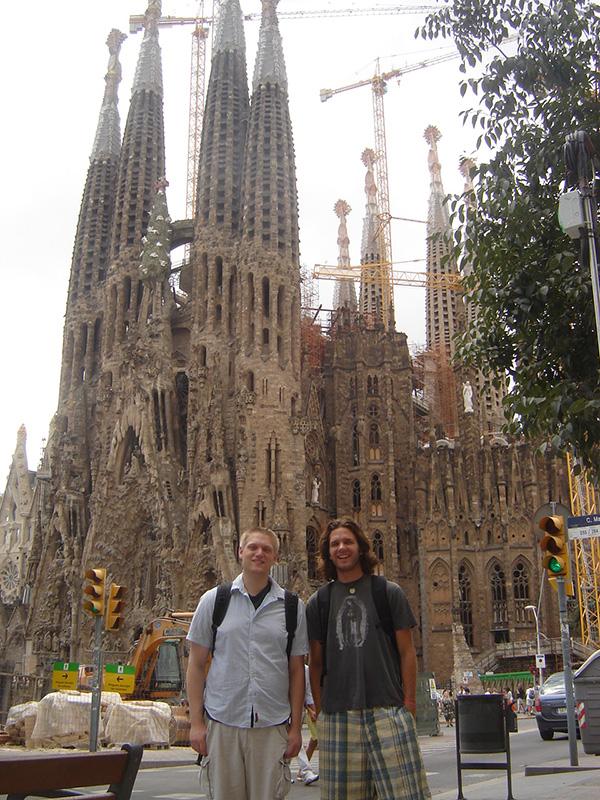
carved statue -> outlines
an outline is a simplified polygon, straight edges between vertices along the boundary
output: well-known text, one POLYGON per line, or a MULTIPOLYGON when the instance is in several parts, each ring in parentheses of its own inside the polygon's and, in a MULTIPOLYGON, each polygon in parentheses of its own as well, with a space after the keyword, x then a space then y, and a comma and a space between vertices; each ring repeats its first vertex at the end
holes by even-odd
POLYGON ((463 385, 462 390, 463 394, 464 412, 467 413, 474 413, 473 404, 473 389, 468 379, 463 385))
POLYGON ((319 503, 319 498, 321 482, 320 478, 317 476, 313 477, 312 486, 311 501, 314 505, 319 503))

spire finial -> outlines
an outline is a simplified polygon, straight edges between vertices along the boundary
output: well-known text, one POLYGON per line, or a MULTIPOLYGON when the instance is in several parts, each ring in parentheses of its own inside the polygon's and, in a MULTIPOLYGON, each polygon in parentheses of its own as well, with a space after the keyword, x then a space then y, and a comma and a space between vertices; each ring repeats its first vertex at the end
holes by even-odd
POLYGON ((121 81, 122 73, 119 57, 122 44, 127 37, 117 29, 112 29, 106 41, 109 51, 109 59, 107 71, 105 78, 105 90, 91 156, 92 161, 108 156, 118 156, 121 144, 120 129, 120 120, 118 110, 118 87, 121 81))
POLYGON ((132 88, 132 94, 138 91, 146 89, 153 90, 162 95, 163 90, 162 79, 161 55, 158 40, 158 21, 161 16, 161 0, 150 0, 144 17, 144 36, 141 47, 132 88))
POLYGON ((258 49, 253 80, 253 90, 256 91, 260 85, 270 84, 279 85, 287 90, 287 78, 281 38, 276 11, 278 0, 262 0, 262 13, 258 49))
MULTIPOLYGON (((334 211, 340 221, 337 240, 339 249, 338 264, 342 268, 350 266, 349 243, 349 239, 346 222, 347 215, 351 212, 351 207, 345 200, 339 199, 334 206, 334 211)), ((334 308, 346 307, 355 312, 357 305, 354 283, 352 278, 342 278, 337 280, 334 289, 334 297, 333 304, 334 308)))
POLYGON ((213 56, 220 52, 234 50, 238 50, 245 54, 245 45, 244 22, 239 0, 222 0, 219 10, 217 22, 213 52, 213 56))

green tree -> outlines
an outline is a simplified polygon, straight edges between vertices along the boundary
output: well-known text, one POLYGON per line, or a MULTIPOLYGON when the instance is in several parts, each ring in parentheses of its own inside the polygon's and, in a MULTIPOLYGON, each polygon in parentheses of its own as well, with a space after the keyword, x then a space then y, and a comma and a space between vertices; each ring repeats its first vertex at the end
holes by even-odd
POLYGON ((491 374, 508 373, 511 387, 505 402, 508 432, 547 441, 558 450, 574 448, 580 459, 600 477, 600 378, 590 273, 581 256, 579 243, 568 238, 560 229, 557 216, 558 198, 564 188, 563 148, 566 136, 580 130, 586 131, 600 150, 598 65, 600 34, 600 10, 595 3, 577 0, 453 0, 428 17, 418 33, 425 38, 452 37, 459 51, 464 78, 458 86, 461 96, 474 99, 473 106, 462 112, 465 123, 478 130, 478 165, 474 170, 474 194, 450 199, 456 228, 453 247, 460 266, 471 275, 465 280, 468 295, 478 305, 477 325, 459 335, 458 358, 491 374))

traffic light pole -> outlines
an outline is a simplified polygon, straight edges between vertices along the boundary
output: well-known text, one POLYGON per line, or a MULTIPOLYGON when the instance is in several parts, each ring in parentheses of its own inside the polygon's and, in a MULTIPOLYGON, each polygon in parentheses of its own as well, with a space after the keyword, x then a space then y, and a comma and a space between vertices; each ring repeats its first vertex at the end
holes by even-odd
POLYGON ((102 642, 103 620, 102 616, 97 616, 94 621, 94 652, 95 678, 92 690, 91 697, 90 735, 89 748, 89 752, 96 752, 97 748, 99 727, 102 683, 102 642))
POLYGON ((576 733, 573 676, 571 664, 570 637, 567 616, 567 598, 564 577, 556 577, 559 607, 559 615, 565 684, 566 706, 570 762, 570 766, 578 766, 578 757, 576 733))

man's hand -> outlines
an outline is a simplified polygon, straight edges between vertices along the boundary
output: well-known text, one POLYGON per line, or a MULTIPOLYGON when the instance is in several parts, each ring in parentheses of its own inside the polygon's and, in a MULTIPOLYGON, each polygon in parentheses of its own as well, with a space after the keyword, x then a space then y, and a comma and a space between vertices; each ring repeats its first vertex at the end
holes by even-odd
POLYGON ((316 722, 317 720, 317 715, 316 708, 313 706, 306 706, 306 709, 309 716, 312 722, 316 722))
POLYGON ((287 734, 287 747, 284 753, 284 758, 290 759, 298 755, 302 745, 302 736, 300 731, 290 727, 287 734))
POLYGON ((416 718, 416 700, 411 700, 405 699, 404 702, 404 706, 412 715, 412 716, 416 718))
POLYGON ((202 756, 208 756, 207 743, 207 727, 204 722, 200 722, 190 727, 190 744, 192 748, 202 756))

